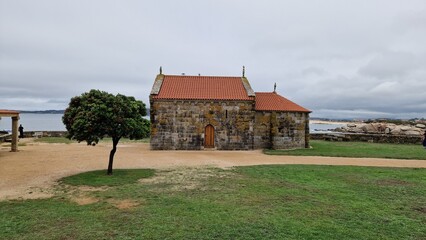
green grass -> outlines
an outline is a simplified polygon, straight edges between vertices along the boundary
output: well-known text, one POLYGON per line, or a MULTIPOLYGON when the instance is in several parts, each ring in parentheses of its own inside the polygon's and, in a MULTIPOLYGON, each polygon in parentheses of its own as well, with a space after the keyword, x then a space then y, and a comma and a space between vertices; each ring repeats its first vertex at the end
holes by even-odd
MULTIPOLYGON (((178 169, 156 172, 155 176, 142 183, 126 177, 122 184, 110 187, 101 191, 83 191, 76 188, 72 191, 62 183, 58 187, 69 191, 58 191, 56 196, 50 199, 38 200, 4 201, 0 203, 0 239, 426 239, 426 169, 406 169, 336 166, 269 165, 265 166, 239 167, 231 170, 211 169, 178 169), (79 205, 69 199, 83 196, 94 198, 97 202, 85 205, 79 205), (136 203, 133 207, 125 209, 116 208, 114 203, 124 200, 136 203)), ((86 185, 99 179, 99 174, 88 173, 74 176, 64 180, 86 185)), ((107 178, 102 178, 105 185, 109 185, 107 178)))
POLYGON ((150 169, 117 169, 113 171, 113 175, 109 176, 106 174, 106 170, 102 170, 87 172, 72 176, 63 178, 61 181, 66 184, 73 185, 83 185, 96 187, 103 186, 120 186, 137 182, 139 179, 151 177, 154 175, 154 170, 150 169))
POLYGON ((275 155, 309 156, 320 156, 343 157, 368 158, 380 158, 403 159, 415 159, 426 160, 426 151, 423 146, 419 145, 405 144, 393 144, 377 143, 355 142, 333 142, 316 140, 312 140, 310 143, 312 147, 311 149, 283 150, 264 150, 264 154, 275 155))

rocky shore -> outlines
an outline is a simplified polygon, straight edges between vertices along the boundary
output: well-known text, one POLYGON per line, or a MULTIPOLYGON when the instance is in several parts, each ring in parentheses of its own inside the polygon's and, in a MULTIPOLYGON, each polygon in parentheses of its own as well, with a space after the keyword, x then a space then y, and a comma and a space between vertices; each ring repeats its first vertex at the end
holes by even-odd
POLYGON ((332 132, 314 133, 310 134, 311 139, 316 140, 341 141, 357 141, 366 142, 385 143, 408 144, 421 144, 426 128, 426 123, 410 123, 400 124, 381 122, 366 123, 358 122, 350 122, 343 126, 330 131, 332 132))
POLYGON ((347 125, 339 128, 334 129, 337 132, 347 133, 370 134, 382 134, 397 135, 418 136, 422 136, 426 129, 426 125, 418 123, 419 124, 411 125, 407 124, 403 125, 399 125, 391 123, 348 123, 347 125))

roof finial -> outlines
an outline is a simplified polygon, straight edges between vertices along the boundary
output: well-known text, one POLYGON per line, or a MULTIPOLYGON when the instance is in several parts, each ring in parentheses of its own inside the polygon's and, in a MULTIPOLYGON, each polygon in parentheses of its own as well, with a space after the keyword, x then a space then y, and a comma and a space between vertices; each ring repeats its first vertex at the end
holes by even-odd
POLYGON ((161 75, 162 73, 162 66, 161 65, 159 70, 161 75))
POLYGON ((242 75, 242 77, 245 77, 245 66, 243 66, 242 75))
POLYGON ((274 84, 274 91, 272 92, 276 93, 276 81, 274 84))

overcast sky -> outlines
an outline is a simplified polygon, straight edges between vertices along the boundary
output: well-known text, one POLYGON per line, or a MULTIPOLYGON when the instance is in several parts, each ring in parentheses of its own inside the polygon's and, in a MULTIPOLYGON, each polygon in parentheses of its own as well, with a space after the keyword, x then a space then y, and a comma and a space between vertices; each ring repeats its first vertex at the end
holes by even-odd
POLYGON ((71 97, 93 89, 134 96, 149 105, 148 95, 161 65, 165 74, 241 76, 242 65, 246 65, 246 74, 255 92, 272 91, 276 81, 278 93, 313 111, 312 117, 350 118, 367 117, 392 117, 401 118, 426 117, 426 0, 382 0, 335 0, 307 1, 267 0, 263 1, 223 0, 206 1, 198 0, 143 1, 71 0, 0 0, 0 109, 34 110, 65 109, 71 97))

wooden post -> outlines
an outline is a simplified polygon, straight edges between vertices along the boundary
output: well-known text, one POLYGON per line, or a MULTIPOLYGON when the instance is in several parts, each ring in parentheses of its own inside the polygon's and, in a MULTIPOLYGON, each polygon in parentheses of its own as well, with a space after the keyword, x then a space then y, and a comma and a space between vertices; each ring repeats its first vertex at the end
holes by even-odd
POLYGON ((16 117, 12 117, 12 136, 11 151, 13 152, 17 152, 18 150, 18 122, 19 118, 17 115, 16 117))

